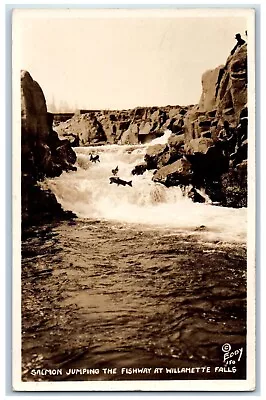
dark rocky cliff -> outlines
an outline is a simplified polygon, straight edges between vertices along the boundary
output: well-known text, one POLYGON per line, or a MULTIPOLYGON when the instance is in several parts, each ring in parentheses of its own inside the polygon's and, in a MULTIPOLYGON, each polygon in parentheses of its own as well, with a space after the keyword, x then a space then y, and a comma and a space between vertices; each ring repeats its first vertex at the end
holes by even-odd
POLYGON ((225 65, 204 73, 202 79, 202 93, 199 103, 187 110, 180 123, 182 129, 170 136, 167 145, 154 146, 150 147, 145 158, 146 168, 157 169, 152 180, 170 186, 175 185, 192 186, 191 197, 196 201, 204 200, 196 194, 198 189, 204 189, 211 200, 225 206, 240 207, 247 205, 247 149, 248 141, 247 137, 248 127, 247 86, 247 45, 244 44, 233 54, 228 57, 225 65))
POLYGON ((76 169, 73 165, 76 160, 76 155, 72 148, 68 140, 60 140, 56 132, 52 130, 53 119, 51 114, 47 113, 46 103, 44 95, 38 83, 34 81, 27 71, 21 71, 21 182, 22 204, 22 223, 38 222, 41 218, 66 215, 57 202, 54 195, 48 191, 42 190, 38 184, 44 177, 53 177, 58 176, 64 171, 76 169))

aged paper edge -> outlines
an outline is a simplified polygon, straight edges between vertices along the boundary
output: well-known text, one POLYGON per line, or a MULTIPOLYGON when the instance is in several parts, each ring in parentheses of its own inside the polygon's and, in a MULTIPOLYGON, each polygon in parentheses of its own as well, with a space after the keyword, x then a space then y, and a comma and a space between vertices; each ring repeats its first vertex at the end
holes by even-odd
MULTIPOLYGON (((20 165, 21 157, 20 136, 21 126, 20 79, 19 52, 23 51, 19 38, 17 26, 20 16, 20 10, 16 9, 13 15, 12 36, 12 127, 12 219, 13 223, 12 252, 13 269, 12 278, 12 374, 12 386, 14 391, 159 391, 251 391, 255 390, 255 281, 255 260, 256 232, 255 221, 256 211, 255 207, 256 203, 255 130, 255 9, 200 9, 176 10, 170 9, 128 10, 98 10, 88 9, 91 15, 99 16, 109 18, 119 11, 122 17, 131 17, 133 13, 140 14, 148 18, 156 14, 161 17, 177 12, 184 17, 204 15, 210 17, 217 15, 230 16, 234 11, 234 16, 245 16, 247 20, 249 36, 248 63, 248 95, 249 123, 248 172, 248 230, 247 273, 247 297, 248 301, 247 314, 247 380, 211 380, 131 381, 121 381, 117 382, 103 381, 48 382, 22 382, 21 377, 21 267, 21 194, 20 190, 21 174, 20 165)), ((62 18, 71 18, 83 14, 84 10, 71 9, 65 10, 61 9, 62 18)), ((39 9, 26 10, 32 13, 32 17, 39 17, 39 9)), ((57 10, 51 9, 46 9, 41 12, 51 13, 51 18, 57 10)))

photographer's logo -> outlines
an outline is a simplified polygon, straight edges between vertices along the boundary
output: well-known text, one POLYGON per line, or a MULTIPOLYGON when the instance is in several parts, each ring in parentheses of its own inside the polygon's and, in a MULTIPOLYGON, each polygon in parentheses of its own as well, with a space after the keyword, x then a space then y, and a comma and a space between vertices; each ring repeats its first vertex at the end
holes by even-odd
POLYGON ((223 360, 226 365, 234 365, 241 360, 243 353, 243 347, 240 348, 233 351, 231 346, 229 343, 225 343, 222 347, 222 352, 223 350, 224 354, 223 360))

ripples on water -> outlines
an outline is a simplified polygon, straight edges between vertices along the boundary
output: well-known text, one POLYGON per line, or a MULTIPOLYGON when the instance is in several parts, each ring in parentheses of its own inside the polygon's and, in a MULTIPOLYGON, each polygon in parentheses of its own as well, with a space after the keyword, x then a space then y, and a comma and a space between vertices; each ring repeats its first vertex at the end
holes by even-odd
MULTIPOLYGON (((31 368, 55 368, 156 367, 191 367, 223 365, 221 348, 224 343, 229 343, 236 348, 245 347, 246 337, 246 248, 240 243, 229 243, 214 241, 204 242, 201 237, 168 229, 155 229, 137 225, 78 219, 74 222, 63 222, 33 230, 24 238, 22 251, 23 359, 23 380, 38 380, 143 379, 158 379, 158 376, 131 376, 119 375, 108 376, 34 377, 30 375, 31 368)), ((236 374, 208 375, 209 379, 226 379, 245 378, 245 354, 236 374)), ((181 375, 169 374, 159 379, 181 379, 181 375)), ((203 377, 199 374, 192 377, 182 375, 182 379, 198 379, 203 377)))
MULTIPOLYGON (((245 352, 246 334, 246 249, 244 243, 246 239, 246 211, 193 203, 183 195, 179 187, 167 188, 151 181, 153 171, 148 171, 142 176, 131 176, 131 170, 142 161, 146 150, 145 146, 103 146, 99 148, 77 148, 77 171, 63 174, 44 183, 53 191, 64 208, 75 212, 79 218, 71 222, 62 222, 33 230, 24 237, 23 244, 22 274, 23 360, 22 376, 24 380, 159 379, 206 379, 202 374, 179 374, 121 375, 121 367, 143 367, 172 368, 211 366, 223 366, 222 344, 228 343, 235 349, 243 347, 245 352), (112 368, 118 368, 117 375, 31 376, 31 368, 72 368, 112 368), (109 184, 110 171, 118 165, 120 178, 133 181, 132 187, 120 187, 109 184), (89 152, 98 152, 101 162, 93 165, 89 160, 89 152)), ((245 353, 235 373, 209 373, 207 379, 227 379, 245 378, 245 353)))

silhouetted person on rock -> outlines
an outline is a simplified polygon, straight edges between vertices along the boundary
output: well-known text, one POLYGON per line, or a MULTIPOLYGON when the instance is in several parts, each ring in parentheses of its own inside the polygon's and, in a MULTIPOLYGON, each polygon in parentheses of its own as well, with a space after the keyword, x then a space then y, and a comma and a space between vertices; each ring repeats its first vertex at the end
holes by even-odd
MULTIPOLYGON (((216 84, 216 88, 215 97, 217 97, 220 86, 221 81, 226 69, 227 69, 228 61, 227 61, 224 67, 220 69, 216 84)), ((245 40, 242 39, 240 34, 238 32, 235 36, 235 38, 237 41, 237 43, 233 49, 232 49, 230 54, 233 55, 237 49, 239 47, 240 47, 246 43, 245 40)))
POLYGON ((235 36, 235 38, 237 41, 237 43, 233 49, 232 48, 231 55, 233 55, 234 54, 238 47, 240 47, 246 43, 241 37, 241 36, 238 32, 235 36))

